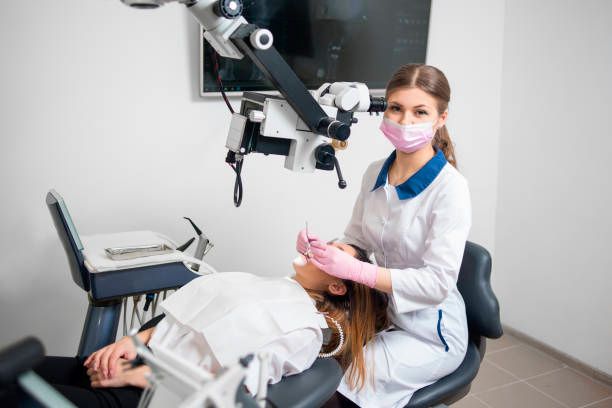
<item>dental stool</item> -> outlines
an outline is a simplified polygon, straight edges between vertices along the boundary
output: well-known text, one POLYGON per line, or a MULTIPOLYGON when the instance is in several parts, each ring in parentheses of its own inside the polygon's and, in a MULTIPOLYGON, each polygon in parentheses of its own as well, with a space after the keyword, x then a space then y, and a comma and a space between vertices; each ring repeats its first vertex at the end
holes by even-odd
MULTIPOLYGON (((469 393, 471 383, 477 374, 486 349, 486 338, 499 338, 503 333, 500 320, 498 301, 490 286, 491 258, 489 253, 483 246, 467 241, 457 286, 465 301, 469 333, 469 339, 466 356, 456 371, 415 393, 405 408, 443 407, 457 401, 469 393)), ((312 368, 298 375, 287 377, 279 383, 269 387, 268 397, 277 407, 293 407, 298 408, 319 407, 332 397, 342 377, 342 372, 336 361, 329 359, 317 359, 312 368)))
POLYGON ((190 270, 181 262, 177 262, 158 264, 111 271, 91 273, 86 267, 83 252, 84 248, 72 219, 62 198, 54 189, 47 194, 46 202, 61 242, 64 248, 68 261, 73 281, 82 289, 87 292, 89 303, 78 350, 77 357, 83 358, 95 351, 115 341, 119 321, 123 298, 143 294, 157 292, 179 288, 198 276, 190 270))
POLYGON ((472 382, 477 374, 486 350, 486 338, 496 339, 502 336, 503 332, 501 325, 498 300, 493 292, 490 284, 491 264, 491 257, 488 251, 483 247, 468 241, 466 246, 458 280, 458 288, 465 301, 469 333, 469 338, 466 356, 456 371, 432 384, 417 391, 413 396, 405 408, 444 407, 459 400, 468 394, 472 382))

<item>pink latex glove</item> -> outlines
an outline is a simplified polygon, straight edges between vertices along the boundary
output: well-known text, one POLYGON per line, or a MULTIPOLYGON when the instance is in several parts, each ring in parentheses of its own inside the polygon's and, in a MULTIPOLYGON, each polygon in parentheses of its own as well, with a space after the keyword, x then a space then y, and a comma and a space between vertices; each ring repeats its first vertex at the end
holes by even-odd
POLYGON ((309 233, 307 237, 306 228, 299 231, 297 238, 296 247, 297 252, 306 256, 309 248, 308 245, 309 241, 311 242, 315 241, 319 241, 319 238, 315 234, 309 233))
POLYGON ((328 274, 342 279, 346 279, 367 285, 372 288, 375 287, 378 271, 378 266, 369 263, 360 261, 349 254, 332 245, 328 245, 318 240, 311 242, 311 251, 313 256, 310 260, 311 263, 328 274))

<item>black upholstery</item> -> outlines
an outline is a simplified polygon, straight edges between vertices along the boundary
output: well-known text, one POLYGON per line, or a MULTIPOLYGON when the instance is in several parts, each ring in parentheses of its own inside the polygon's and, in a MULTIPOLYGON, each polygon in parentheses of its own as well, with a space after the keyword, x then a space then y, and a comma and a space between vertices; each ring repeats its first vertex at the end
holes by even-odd
POLYGON ((483 247, 471 242, 467 242, 461 267, 457 285, 466 305, 467 318, 470 334, 492 338, 498 338, 502 336, 503 332, 500 319, 499 303, 491 288, 490 281, 492 263, 490 253, 483 247))
POLYGON ((466 355, 460 367, 454 372, 432 384, 416 392, 411 399, 406 408, 422 408, 429 407, 444 403, 449 404, 456 401, 468 393, 472 381, 476 376, 485 351, 485 337, 492 338, 499 338, 503 333, 500 318, 498 301, 490 285, 491 263, 491 256, 485 248, 471 242, 467 242, 461 267, 457 286, 465 301, 467 318, 470 338, 466 355))
POLYGON ((33 337, 27 337, 3 348, 0 352, 0 386, 5 386, 15 382, 20 375, 30 370, 44 359, 44 348, 41 342, 37 339, 33 337))
POLYGON ((52 219, 67 257, 73 281, 80 287, 86 291, 90 290, 89 273, 85 267, 82 253, 83 247, 76 229, 62 197, 54 190, 50 190, 47 195, 46 199, 46 203, 51 214, 52 219))
POLYGON ((309 369, 299 374, 286 377, 279 383, 269 386, 268 391, 268 398, 276 407, 306 408, 320 407, 334 394, 342 378, 343 374, 339 364, 333 358, 318 358, 309 369))

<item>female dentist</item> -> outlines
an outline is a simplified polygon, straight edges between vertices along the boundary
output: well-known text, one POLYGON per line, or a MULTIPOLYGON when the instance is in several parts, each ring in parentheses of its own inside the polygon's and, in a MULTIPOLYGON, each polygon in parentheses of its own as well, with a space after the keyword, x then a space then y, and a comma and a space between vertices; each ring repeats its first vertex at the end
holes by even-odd
POLYGON ((338 396, 336 404, 366 407, 402 407, 408 403, 413 393, 454 371, 461 364, 466 352, 468 335, 465 306, 456 284, 471 221, 471 204, 467 181, 457 170, 453 146, 445 125, 451 89, 444 74, 434 66, 411 64, 400 67, 387 84, 386 95, 388 106, 379 129, 396 148, 388 158, 372 163, 366 171, 343 241, 363 248, 374 254, 377 265, 359 261, 303 230, 298 236, 297 251, 308 254, 315 265, 331 275, 356 281, 390 294, 389 314, 394 327, 377 335, 366 347, 371 378, 361 390, 351 390, 343 379, 338 390, 345 398, 338 396))

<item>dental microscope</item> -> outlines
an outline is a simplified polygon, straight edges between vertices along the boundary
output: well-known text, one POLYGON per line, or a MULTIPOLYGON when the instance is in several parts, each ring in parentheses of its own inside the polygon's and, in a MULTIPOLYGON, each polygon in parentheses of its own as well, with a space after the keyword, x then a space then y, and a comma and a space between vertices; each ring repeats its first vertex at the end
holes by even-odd
POLYGON ((337 170, 339 188, 346 187, 335 152, 346 148, 352 124, 356 123, 355 112, 380 113, 386 109, 385 98, 371 96, 366 84, 353 82, 325 83, 315 91, 309 91, 273 46, 274 36, 269 30, 248 23, 242 15, 244 5, 242 0, 120 0, 125 4, 135 8, 148 9, 157 8, 167 3, 177 2, 185 5, 204 29, 204 37, 221 57, 236 59, 247 57, 255 64, 281 95, 273 95, 244 91, 239 112, 233 112, 226 144, 228 151, 226 162, 236 171, 236 181, 234 189, 234 205, 239 206, 242 199, 242 185, 241 174, 244 157, 250 153, 259 153, 286 156, 284 167, 295 172, 312 172, 316 170, 337 170))

